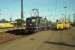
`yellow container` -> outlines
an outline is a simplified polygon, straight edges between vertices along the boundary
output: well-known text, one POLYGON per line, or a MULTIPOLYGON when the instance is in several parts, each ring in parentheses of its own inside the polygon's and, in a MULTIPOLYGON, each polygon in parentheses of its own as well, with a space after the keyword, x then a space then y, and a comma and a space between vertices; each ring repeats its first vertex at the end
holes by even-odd
POLYGON ((66 29, 70 28, 70 23, 62 22, 61 23, 57 23, 56 27, 58 28, 56 29, 63 29, 68 28, 66 29))
POLYGON ((57 27, 56 25, 57 29, 64 29, 64 23, 57 23, 57 27))
POLYGON ((13 24, 9 23, 0 23, 0 28, 8 28, 15 27, 13 24))
POLYGON ((70 28, 70 24, 69 23, 65 23, 65 28, 70 28))

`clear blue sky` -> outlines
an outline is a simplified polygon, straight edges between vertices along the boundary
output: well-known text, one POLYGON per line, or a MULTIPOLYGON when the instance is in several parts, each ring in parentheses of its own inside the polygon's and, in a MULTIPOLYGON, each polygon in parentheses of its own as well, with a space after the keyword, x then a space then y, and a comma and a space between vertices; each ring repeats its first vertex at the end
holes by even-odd
MULTIPOLYGON (((71 18, 72 18, 72 15, 75 11, 75 0, 24 0, 24 17, 26 18, 30 16, 31 14, 31 9, 35 8, 39 8, 40 16, 44 17, 42 16, 47 16, 48 19, 54 21, 57 19, 61 18, 61 16, 64 16, 64 12, 65 12, 64 6, 67 6, 66 10, 67 14, 67 18, 69 13, 71 18)), ((0 19, 5 18, 5 19, 9 19, 11 16, 13 19, 20 18, 20 0, 0 0, 0 19)))

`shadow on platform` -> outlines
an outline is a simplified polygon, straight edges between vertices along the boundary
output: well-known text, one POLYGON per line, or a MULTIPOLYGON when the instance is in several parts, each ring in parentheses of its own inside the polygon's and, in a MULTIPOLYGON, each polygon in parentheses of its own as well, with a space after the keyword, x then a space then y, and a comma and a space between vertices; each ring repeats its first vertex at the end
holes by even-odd
POLYGON ((18 29, 16 30, 8 31, 5 33, 9 33, 17 35, 30 35, 34 33, 32 32, 30 32, 26 30, 22 29, 18 29))
POLYGON ((68 43, 56 42, 51 42, 45 41, 45 43, 57 45, 59 45, 71 47, 75 47, 75 45, 67 44, 68 43))

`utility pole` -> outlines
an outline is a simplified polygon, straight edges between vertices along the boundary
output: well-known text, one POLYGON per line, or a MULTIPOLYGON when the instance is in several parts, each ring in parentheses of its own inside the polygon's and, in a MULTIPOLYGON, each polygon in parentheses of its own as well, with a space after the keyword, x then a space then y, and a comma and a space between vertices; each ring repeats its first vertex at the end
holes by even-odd
POLYGON ((23 18, 23 0, 21 0, 21 18, 23 21, 24 16, 23 18))

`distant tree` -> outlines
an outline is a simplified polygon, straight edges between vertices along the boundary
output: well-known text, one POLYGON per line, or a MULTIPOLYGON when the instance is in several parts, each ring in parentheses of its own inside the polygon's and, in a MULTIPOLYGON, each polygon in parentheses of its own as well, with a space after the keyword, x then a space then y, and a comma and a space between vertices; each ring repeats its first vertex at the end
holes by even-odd
POLYGON ((1 19, 0 21, 1 23, 5 23, 9 22, 9 21, 5 19, 1 19))

